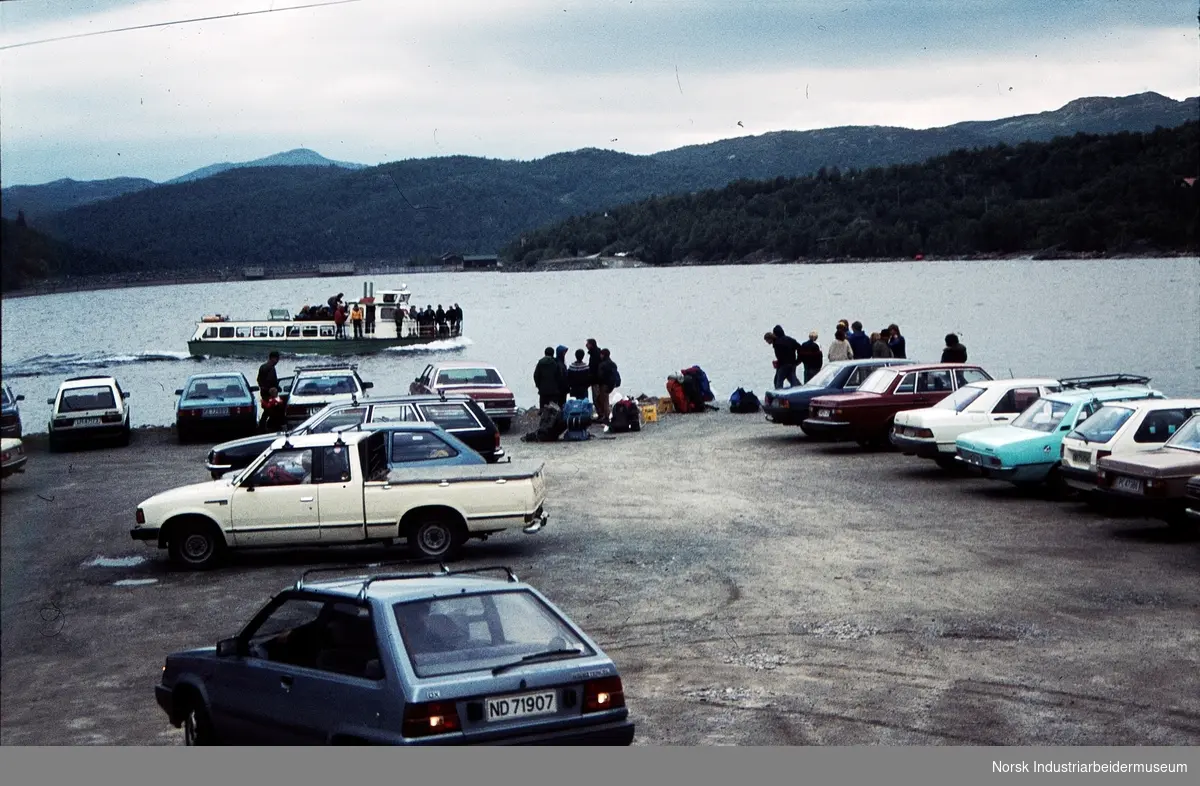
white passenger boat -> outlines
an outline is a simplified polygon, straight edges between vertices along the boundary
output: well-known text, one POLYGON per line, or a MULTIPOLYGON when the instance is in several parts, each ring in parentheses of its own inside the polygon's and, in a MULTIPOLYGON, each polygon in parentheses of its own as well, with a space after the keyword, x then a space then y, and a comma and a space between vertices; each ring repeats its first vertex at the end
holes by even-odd
POLYGON ((403 283, 400 288, 375 290, 373 282, 366 282, 362 299, 346 300, 347 314, 354 304, 374 305, 376 311, 373 331, 364 333, 361 338, 354 338, 353 326, 348 317, 343 327, 343 337, 338 337, 336 325, 331 318, 313 318, 292 313, 287 309, 270 309, 267 319, 234 319, 227 315, 217 314, 201 318, 187 346, 192 356, 227 356, 260 357, 272 351, 293 355, 313 354, 356 355, 374 352, 391 347, 427 344, 463 335, 461 323, 421 324, 411 315, 419 308, 410 303, 411 293, 403 283), (397 309, 404 310, 402 327, 398 332, 395 318, 397 309))

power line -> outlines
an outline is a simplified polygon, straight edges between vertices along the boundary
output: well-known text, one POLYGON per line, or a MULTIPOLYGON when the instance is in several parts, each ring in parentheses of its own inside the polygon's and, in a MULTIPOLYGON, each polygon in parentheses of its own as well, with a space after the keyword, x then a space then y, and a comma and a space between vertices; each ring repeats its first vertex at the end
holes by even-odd
POLYGON ((94 36, 122 32, 191 23, 279 12, 350 3, 361 2, 361 0, 323 0, 325 1, 276 9, 272 8, 264 10, 233 13, 212 16, 146 24, 121 28, 75 34, 0 46, 2 50, 94 36))

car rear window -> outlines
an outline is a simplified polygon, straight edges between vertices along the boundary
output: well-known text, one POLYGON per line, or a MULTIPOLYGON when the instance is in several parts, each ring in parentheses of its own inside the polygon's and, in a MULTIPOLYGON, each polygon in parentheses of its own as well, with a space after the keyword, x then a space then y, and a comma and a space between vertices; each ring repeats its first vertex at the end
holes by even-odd
POLYGON ((217 377, 194 380, 184 392, 184 401, 245 398, 249 395, 240 378, 233 376, 217 377))
POLYGON ((967 407, 982 395, 986 389, 982 387, 971 386, 969 385, 958 390, 954 393, 938 402, 934 407, 940 409, 948 409, 960 412, 964 411, 967 407))
POLYGON ((440 386, 459 385, 502 385, 503 381, 497 371, 491 368, 456 368, 439 370, 436 384, 440 386))
POLYGON ((886 392, 891 383, 897 375, 897 372, 886 368, 880 369, 871 374, 857 389, 858 392, 881 393, 886 392))
POLYGON ((464 403, 431 403, 419 404, 425 420, 439 425, 448 431, 452 430, 475 429, 480 428, 480 424, 464 403))
POLYGON ((460 452, 435 434, 427 432, 397 432, 392 435, 392 454, 391 458, 393 463, 401 463, 448 458, 458 456, 460 452))
POLYGON ((112 388, 105 386, 95 386, 97 387, 76 388, 64 391, 59 406, 59 412, 73 412, 106 409, 112 409, 116 407, 115 397, 112 388))
POLYGON ((594 652, 569 626, 542 601, 531 593, 523 590, 504 591, 452 596, 394 604, 394 612, 409 659, 417 676, 423 678, 485 670, 520 661, 528 656, 562 650, 579 650, 561 657, 565 659, 592 656, 594 652))
POLYGON ((357 393, 359 389, 352 375, 322 375, 320 376, 303 376, 297 380, 291 394, 295 396, 320 396, 357 393))
POLYGON ((1196 415, 1191 418, 1181 427, 1176 432, 1166 443, 1170 447, 1200 452, 1200 415, 1196 415))
POLYGON ((1023 428, 1041 431, 1048 433, 1054 431, 1067 413, 1071 408, 1071 404, 1043 398, 1037 401, 1011 422, 1013 426, 1023 428))

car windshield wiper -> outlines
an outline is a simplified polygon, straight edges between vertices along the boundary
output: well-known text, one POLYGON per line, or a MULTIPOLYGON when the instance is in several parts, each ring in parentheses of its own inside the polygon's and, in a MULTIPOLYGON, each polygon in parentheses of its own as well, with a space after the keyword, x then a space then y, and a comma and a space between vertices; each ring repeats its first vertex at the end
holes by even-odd
POLYGON ((562 648, 530 654, 523 657, 516 661, 494 667, 492 670, 492 675, 497 675, 509 669, 517 667, 534 661, 570 655, 577 655, 583 653, 582 649, 576 648, 562 648))

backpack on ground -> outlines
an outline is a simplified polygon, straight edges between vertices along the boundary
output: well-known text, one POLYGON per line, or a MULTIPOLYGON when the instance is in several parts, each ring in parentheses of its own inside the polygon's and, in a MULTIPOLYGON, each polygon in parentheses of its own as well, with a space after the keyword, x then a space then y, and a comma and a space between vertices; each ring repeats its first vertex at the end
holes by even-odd
POLYGON ((693 411, 692 406, 685 393, 682 382, 683 375, 676 375, 668 378, 666 385, 668 394, 671 399, 673 408, 675 412, 683 414, 688 413, 693 411))
POLYGON ((729 402, 730 412, 735 413, 755 413, 760 411, 760 402, 757 396, 751 391, 747 391, 743 388, 739 387, 731 394, 729 402))
POLYGON ((686 369, 681 370, 681 374, 694 377, 698 384, 701 395, 701 403, 710 402, 714 400, 714 396, 711 390, 709 379, 704 371, 698 365, 694 365, 686 369))
POLYGON ((693 373, 685 373, 682 383, 682 388, 689 405, 688 412, 702 412, 705 408, 705 403, 702 391, 698 377, 693 373))
POLYGON ((609 433, 622 433, 632 431, 640 431, 640 414, 637 406, 631 399, 624 399, 613 405, 609 420, 609 433))
POLYGON ((568 399, 562 411, 563 418, 566 428, 563 439, 570 441, 582 441, 591 438, 589 427, 593 420, 594 410, 590 401, 586 399, 568 399))
POLYGON ((561 434, 566 430, 566 424, 562 416, 562 411, 556 403, 552 402, 540 409, 538 426, 536 430, 528 433, 522 437, 522 441, 531 442, 547 442, 556 441, 561 434))

